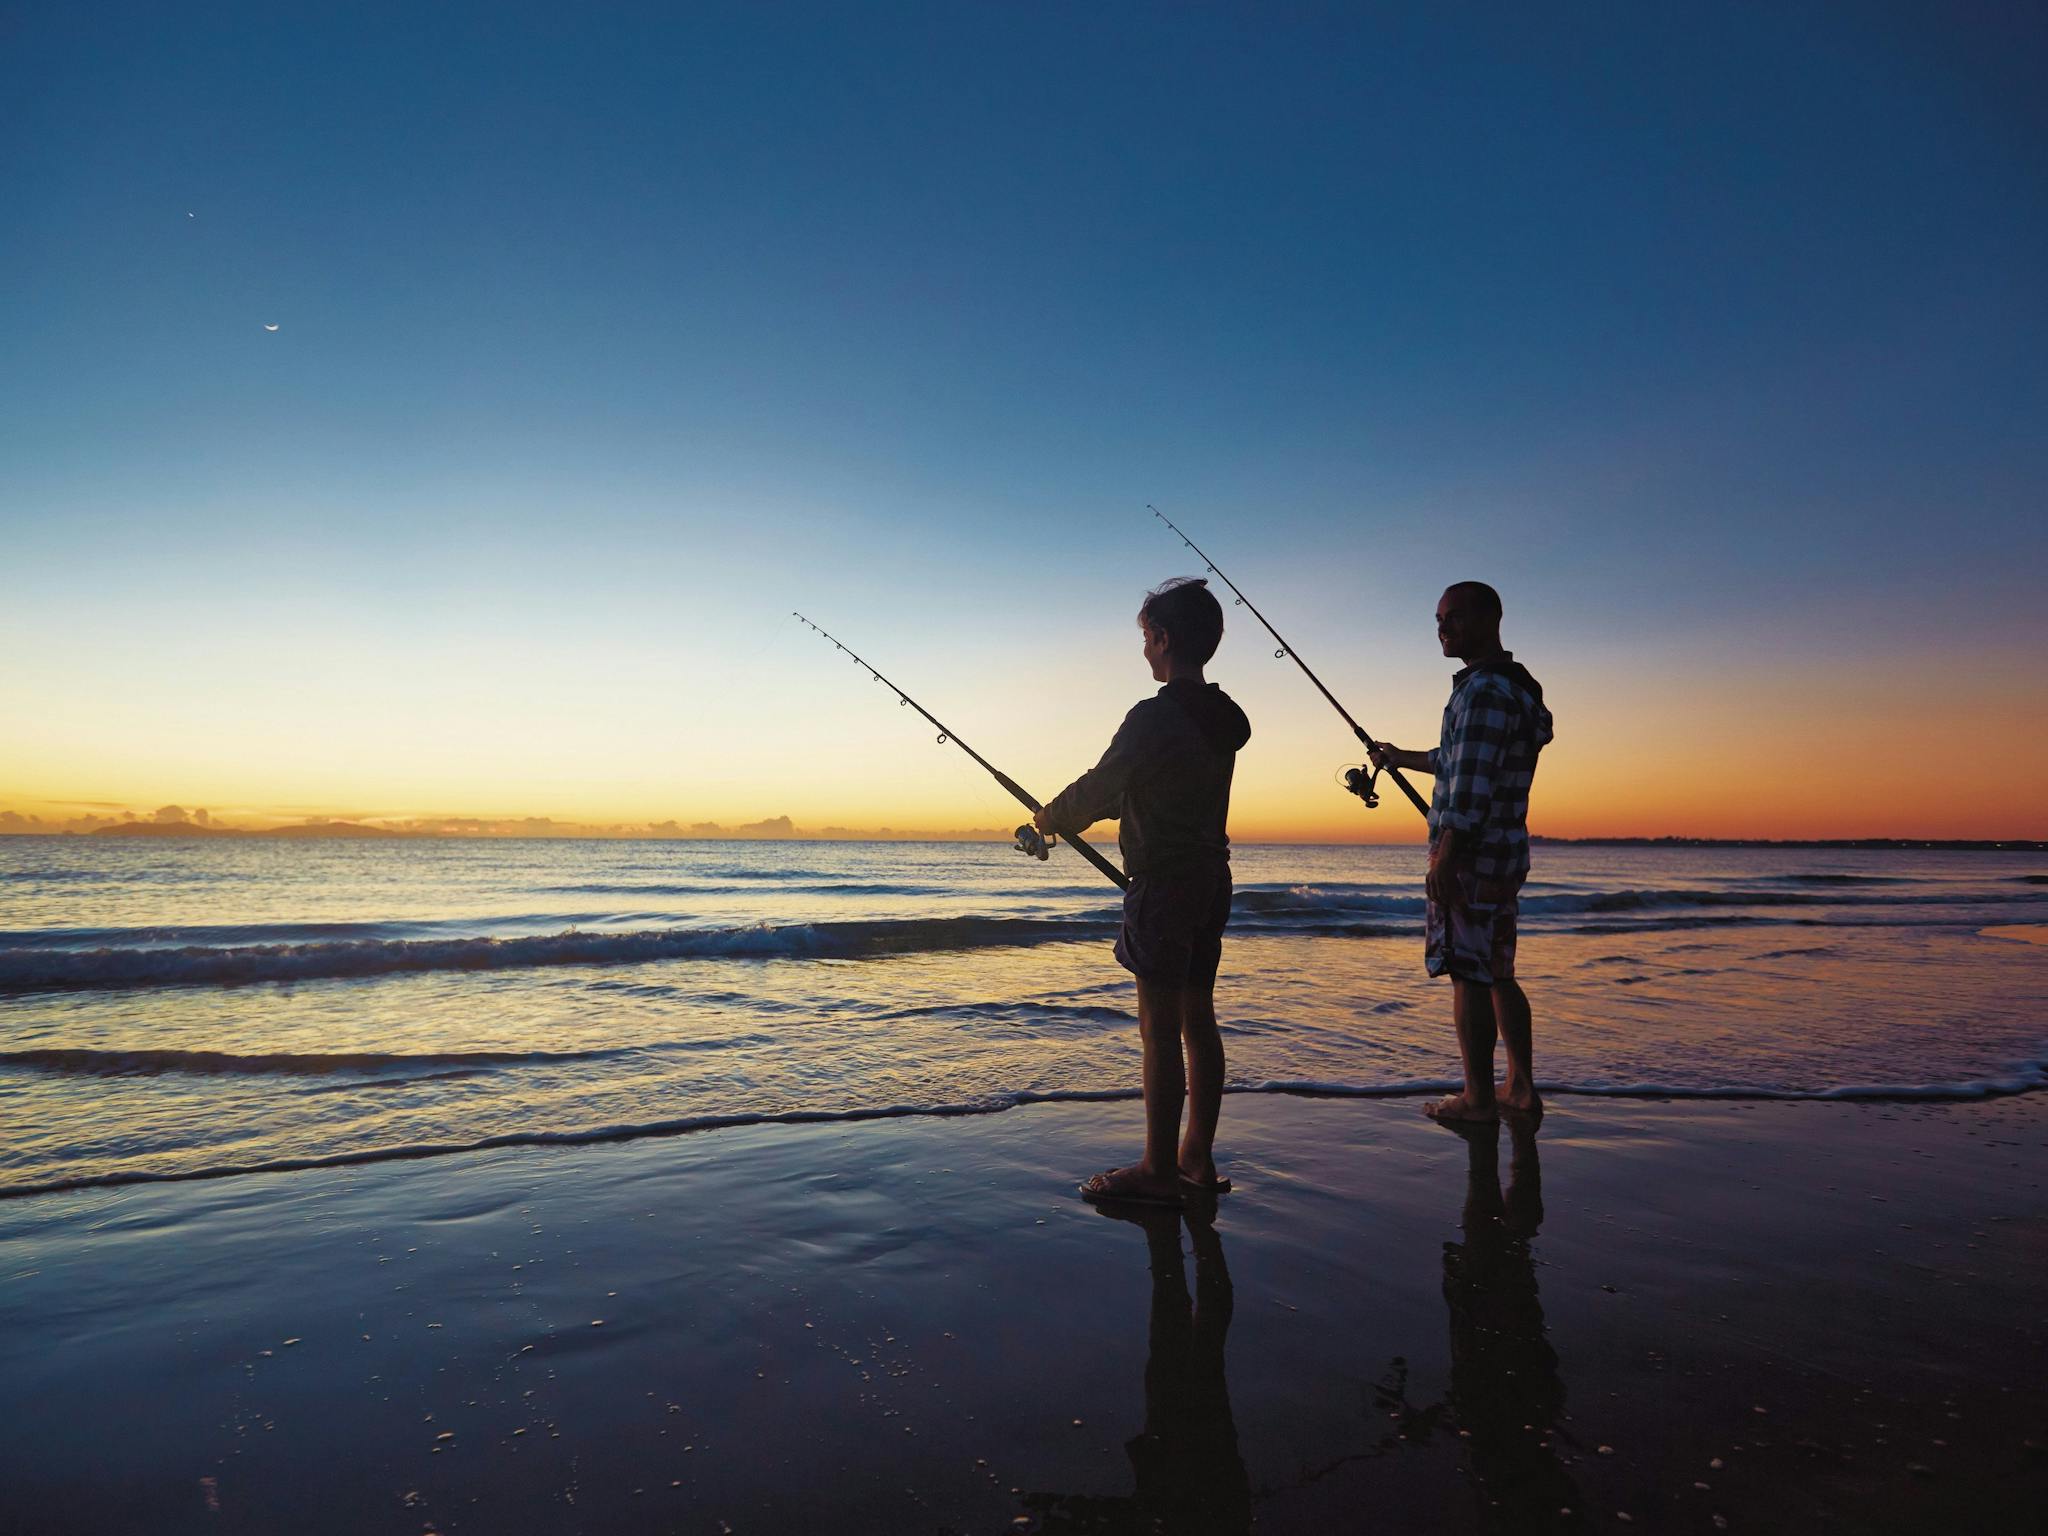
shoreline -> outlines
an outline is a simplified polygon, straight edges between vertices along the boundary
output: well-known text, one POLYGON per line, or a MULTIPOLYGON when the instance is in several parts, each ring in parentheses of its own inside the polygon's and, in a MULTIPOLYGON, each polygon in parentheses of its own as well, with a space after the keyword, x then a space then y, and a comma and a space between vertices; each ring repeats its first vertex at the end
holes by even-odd
POLYGON ((9 1531, 474 1529, 1103 1531, 1177 1520, 1190 1529, 1328 1530, 1372 1513, 1399 1530, 1777 1528, 1835 1518, 1856 1529, 1954 1529, 2027 1511, 2048 1493, 2048 1409, 2036 1280, 2048 1251, 2048 1098, 2033 1094, 1961 1105, 1571 1100, 1554 1104, 1532 1151, 1506 1131, 1474 1141, 1426 1122, 1410 1102, 1237 1095, 1226 1108, 1221 1153, 1240 1187, 1210 1217, 1107 1219, 1071 1195, 1072 1182, 1129 1150, 1132 1104, 1040 1104, 993 1116, 743 1128, 667 1139, 477 1152, 419 1162, 53 1195, 0 1205, 0 1379, 37 1408, 0 1452, 9 1531))
MULTIPOLYGON (((15 1186, 0 1185, 0 1204, 94 1190, 120 1190, 429 1161, 497 1151, 609 1146, 755 1128, 857 1125, 878 1122, 975 1119, 1041 1106, 1141 1101, 1141 1087, 1021 1091, 999 1100, 912 1106, 878 1106, 815 1110, 745 1111, 576 1129, 504 1133, 462 1142, 404 1144, 181 1170, 134 1170, 63 1177, 15 1186)), ((1916 1085, 1845 1085, 1809 1090, 1737 1086, 1705 1087, 1653 1084, 1595 1086, 1537 1082, 1546 1102, 1581 1100, 1659 1104, 1793 1104, 1968 1105, 2048 1092, 2048 1055, 2017 1064, 2014 1075, 1962 1084, 1916 1085)), ((1272 1081, 1224 1086, 1226 1102, 1252 1097, 1376 1102, 1426 1100, 1462 1089, 1462 1079, 1448 1078, 1373 1085, 1304 1081, 1272 1081)), ((2048 943, 2046 933, 2015 938, 2020 942, 2048 943)))

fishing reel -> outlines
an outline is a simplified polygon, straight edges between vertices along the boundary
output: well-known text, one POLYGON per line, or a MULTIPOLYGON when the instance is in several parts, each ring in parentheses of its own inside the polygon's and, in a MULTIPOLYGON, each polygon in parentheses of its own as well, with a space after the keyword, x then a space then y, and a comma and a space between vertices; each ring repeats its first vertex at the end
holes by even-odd
POLYGON ((1337 781, 1346 791, 1359 797, 1367 809, 1377 808, 1380 802, 1375 783, 1381 770, 1373 767, 1369 764, 1343 767, 1338 770, 1337 781))
POLYGON ((1042 861, 1048 860, 1052 848, 1056 842, 1056 834, 1051 836, 1041 832, 1033 823, 1027 822, 1016 828, 1014 849, 1042 861))

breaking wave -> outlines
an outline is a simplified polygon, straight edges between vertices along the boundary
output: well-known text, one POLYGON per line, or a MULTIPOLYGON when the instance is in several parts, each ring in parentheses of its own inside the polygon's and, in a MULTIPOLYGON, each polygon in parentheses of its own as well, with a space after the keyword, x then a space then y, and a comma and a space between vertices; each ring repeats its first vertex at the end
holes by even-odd
MULTIPOLYGON (((722 958, 843 958, 1092 940, 1114 933, 1118 909, 1100 906, 1057 917, 973 915, 629 929, 618 927, 444 937, 447 923, 282 924, 206 929, 48 929, 0 933, 0 995, 42 991, 222 985, 722 958)), ((1941 893, 1887 894, 1859 890, 1699 889, 1557 890, 1536 886, 1522 894, 1524 927, 1587 933, 1741 925, 1815 926, 1841 922, 1966 925, 1983 919, 1983 897, 1941 893)), ((1352 938, 1412 938, 1425 908, 1422 897, 1379 886, 1242 887, 1235 896, 1233 926, 1237 933, 1352 938)), ((2048 892, 1997 902, 2000 915, 2023 920, 2048 907, 2048 892)), ((492 921, 528 929, 547 919, 534 915, 492 921)))
MULTIPOLYGON (((1909 894, 1859 893, 1851 888, 1902 883, 1879 877, 1812 875, 1784 877, 1787 883, 1824 885, 1825 890, 1781 889, 1776 882, 1760 882, 1765 888, 1656 888, 1597 891, 1553 890, 1539 883, 1524 890, 1518 903, 1523 914, 1559 916, 1708 909, 1841 908, 1910 910, 1924 907, 1987 906, 1983 894, 1917 892, 1909 894)), ((1388 916, 1420 916, 1425 904, 1420 894, 1394 894, 1379 886, 1330 885, 1239 889, 1233 907, 1243 916, 1303 916, 1348 911, 1388 916)), ((1997 905, 2032 904, 2038 897, 2001 898, 1997 905)))
POLYGON ((712 957, 764 958, 865 955, 1038 943, 1100 936, 1109 930, 1108 920, 961 918, 647 930, 634 932, 566 932, 543 936, 127 948, 104 947, 88 950, 0 949, 0 993, 103 988, 236 984, 365 977, 440 971, 488 971, 569 965, 621 964, 712 957))
MULTIPOLYGON (((838 881, 790 883, 778 881, 772 886, 773 895, 873 895, 907 897, 928 897, 954 894, 947 886, 890 882, 838 881)), ((546 887, 553 894, 627 895, 640 897, 717 894, 729 893, 733 888, 731 881, 676 882, 667 881, 642 883, 616 882, 589 882, 546 887)))
POLYGON ((0 1051, 0 1069, 91 1076, 154 1076, 170 1074, 327 1076, 336 1074, 429 1071, 447 1068, 475 1068, 608 1059, 631 1053, 627 1047, 580 1051, 474 1051, 431 1053, 367 1052, 341 1053, 302 1053, 280 1052, 245 1054, 224 1051, 163 1049, 103 1050, 84 1048, 34 1048, 0 1051))

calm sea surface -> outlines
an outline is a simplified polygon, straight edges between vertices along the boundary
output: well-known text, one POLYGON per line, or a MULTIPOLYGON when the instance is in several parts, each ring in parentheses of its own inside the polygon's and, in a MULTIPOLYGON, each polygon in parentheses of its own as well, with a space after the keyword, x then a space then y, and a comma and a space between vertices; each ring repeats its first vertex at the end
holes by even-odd
MULTIPOLYGON (((1041 865, 997 845, 530 841, 153 841, 0 837, 0 1191, 528 1140, 575 1139, 770 1116, 959 1111, 1134 1089, 1138 1072, 1133 987, 1111 958, 1117 892, 1067 850, 1041 865)), ((1539 848, 1525 900, 1520 972, 1538 1013, 1538 1078, 1553 1092, 1759 1096, 1975 1096, 2048 1087, 2048 855, 1539 848)), ((1242 847, 1235 857, 1238 894, 1218 992, 1234 1083, 1248 1089, 1397 1093, 1450 1083, 1449 988, 1421 974, 1420 849, 1242 847)))

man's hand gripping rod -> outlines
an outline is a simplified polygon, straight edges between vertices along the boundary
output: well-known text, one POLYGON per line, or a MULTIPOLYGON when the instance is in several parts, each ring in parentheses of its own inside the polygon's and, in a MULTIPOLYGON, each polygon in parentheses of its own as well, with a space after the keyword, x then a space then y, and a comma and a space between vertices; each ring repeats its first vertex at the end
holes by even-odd
MULTIPOLYGON (((1292 659, 1350 727, 1370 754, 1383 749, 1351 716, 1259 610, 1186 534, 1154 506, 1146 505, 1202 561, 1207 570, 1231 589, 1238 604, 1246 607, 1278 644, 1275 659, 1292 659)), ((1345 786, 1372 808, 1379 803, 1373 784, 1377 773, 1354 768, 1344 775, 1345 786)), ((1420 813, 1427 817, 1429 805, 1395 767, 1384 769, 1420 813)))
MULTIPOLYGON (((793 616, 827 640, 881 684, 896 694, 900 704, 914 709, 939 731, 938 744, 956 744, 1020 802, 1035 813, 1044 807, 1012 779, 996 768, 928 711, 859 656, 799 612, 793 611, 793 616)), ((1109 860, 1076 835, 1064 834, 1066 842, 1120 888, 1128 888, 1128 877, 1109 860)), ((1054 840, 1040 833, 1029 821, 1017 829, 1017 848, 1042 860, 1047 859, 1054 840)))

